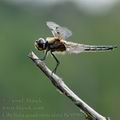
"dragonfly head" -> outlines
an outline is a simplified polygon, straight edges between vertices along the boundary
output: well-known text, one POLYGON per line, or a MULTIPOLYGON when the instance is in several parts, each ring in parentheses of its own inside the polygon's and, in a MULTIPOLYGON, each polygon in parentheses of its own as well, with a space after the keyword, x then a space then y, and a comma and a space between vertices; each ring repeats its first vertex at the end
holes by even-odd
POLYGON ((46 40, 43 38, 39 38, 39 39, 35 41, 35 47, 40 51, 47 49, 46 48, 46 40))

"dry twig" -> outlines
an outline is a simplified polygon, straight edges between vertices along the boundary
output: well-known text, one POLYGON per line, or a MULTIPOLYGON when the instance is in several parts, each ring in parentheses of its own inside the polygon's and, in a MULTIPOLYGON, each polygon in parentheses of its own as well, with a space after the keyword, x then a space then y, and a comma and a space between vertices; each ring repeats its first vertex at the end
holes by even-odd
POLYGON ((65 95, 73 101, 75 105, 79 107, 85 115, 88 120, 110 120, 110 118, 107 118, 103 116, 98 113, 93 109, 89 106, 82 100, 71 90, 70 90, 60 77, 59 78, 56 74, 52 74, 51 70, 46 66, 44 62, 39 59, 32 51, 31 53, 29 53, 28 57, 38 66, 49 79, 58 90, 59 90, 65 95))

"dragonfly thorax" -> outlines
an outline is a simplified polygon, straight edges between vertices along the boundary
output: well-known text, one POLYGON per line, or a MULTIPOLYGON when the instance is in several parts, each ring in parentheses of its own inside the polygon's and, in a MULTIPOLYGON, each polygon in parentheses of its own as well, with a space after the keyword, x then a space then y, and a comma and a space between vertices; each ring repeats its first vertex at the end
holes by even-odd
POLYGON ((43 38, 39 38, 39 39, 35 41, 35 47, 39 50, 41 51, 46 49, 46 47, 47 41, 43 38))

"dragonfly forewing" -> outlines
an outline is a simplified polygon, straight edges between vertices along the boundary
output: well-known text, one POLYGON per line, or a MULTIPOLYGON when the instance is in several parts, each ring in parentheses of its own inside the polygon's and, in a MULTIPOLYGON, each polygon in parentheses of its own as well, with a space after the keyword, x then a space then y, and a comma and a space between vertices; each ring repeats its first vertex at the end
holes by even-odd
POLYGON ((54 37, 58 37, 60 39, 66 39, 72 35, 72 33, 68 28, 62 27, 54 22, 49 21, 46 23, 48 27, 51 31, 54 37))

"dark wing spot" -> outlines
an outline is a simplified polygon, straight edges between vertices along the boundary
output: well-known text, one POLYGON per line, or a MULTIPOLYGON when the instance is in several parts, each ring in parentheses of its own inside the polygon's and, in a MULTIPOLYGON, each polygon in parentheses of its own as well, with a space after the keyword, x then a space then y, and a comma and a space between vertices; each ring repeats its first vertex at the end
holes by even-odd
POLYGON ((61 33, 57 31, 57 34, 59 34, 61 33))

